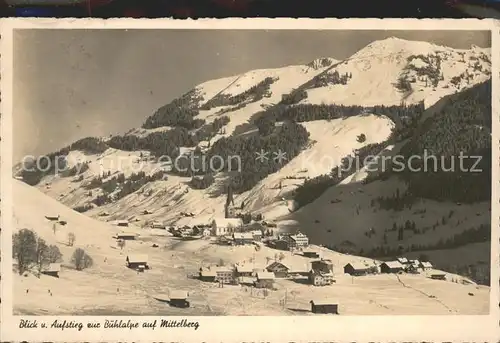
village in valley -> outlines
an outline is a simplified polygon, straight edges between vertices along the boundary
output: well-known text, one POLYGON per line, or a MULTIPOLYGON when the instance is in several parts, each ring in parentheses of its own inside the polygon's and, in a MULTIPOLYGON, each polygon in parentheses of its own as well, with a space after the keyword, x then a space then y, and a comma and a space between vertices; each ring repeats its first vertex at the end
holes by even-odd
MULTIPOLYGON (((141 113, 142 126, 117 135, 91 132, 97 136, 84 137, 80 128, 70 137, 76 141, 56 151, 15 164, 12 181, 13 221, 13 313, 23 315, 153 315, 212 316, 317 315, 385 315, 488 314, 490 306, 491 228, 491 50, 488 36, 481 38, 484 46, 452 47, 388 36, 381 39, 372 42, 341 61, 329 57, 276 68, 254 70, 207 81, 167 103, 162 80, 155 113, 141 113), (450 163, 458 155, 481 155, 481 174, 459 170, 415 171, 383 168, 384 158, 402 157, 406 161, 430 152, 450 163)), ((30 141, 33 135, 15 132, 14 142, 30 141)), ((39 104, 23 114, 39 113, 39 104)), ((51 122, 40 114, 36 119, 51 122)), ((76 111, 80 105, 68 104, 76 111)), ((87 70, 97 70, 92 63, 87 70)))
MULTIPOLYGON (((284 314, 355 314, 358 307, 363 307, 363 313, 392 313, 394 309, 380 304, 370 293, 370 300, 351 296, 367 287, 376 287, 369 293, 380 292, 379 297, 394 297, 392 306, 407 310, 414 305, 406 300, 398 303, 397 298, 407 293, 420 292, 415 301, 427 302, 424 313, 433 305, 433 311, 452 313, 458 311, 442 304, 433 292, 440 288, 439 282, 451 289, 449 295, 441 290, 436 293, 442 298, 467 290, 469 297, 487 295, 486 288, 479 288, 470 279, 433 269, 432 261, 421 261, 400 256, 393 260, 380 261, 334 252, 322 246, 310 244, 308 237, 299 231, 292 233, 279 232, 279 226, 260 217, 244 221, 241 213, 236 213, 234 207, 226 205, 225 217, 217 218, 208 223, 182 226, 168 226, 157 220, 143 220, 155 212, 148 208, 140 212, 143 222, 139 226, 135 216, 125 219, 108 219, 112 215, 105 210, 98 214, 99 221, 85 217, 115 230, 113 235, 102 235, 95 241, 75 250, 72 255, 73 267, 52 261, 40 268, 38 276, 34 277, 26 271, 16 284, 18 306, 26 308, 37 297, 45 298, 39 310, 16 310, 22 313, 66 313, 75 307, 52 301, 53 297, 72 303, 80 303, 80 296, 89 297, 96 292, 94 288, 76 289, 83 286, 80 282, 103 282, 107 286, 97 294, 103 299, 93 305, 83 302, 76 313, 89 314, 120 313, 141 314, 186 313, 192 315, 242 314, 251 315, 284 314), (76 292, 62 296, 66 287, 73 287, 76 292), (47 294, 39 289, 41 280, 47 288, 47 294), (83 280, 79 278, 82 272, 89 273, 83 280), (115 280, 108 286, 108 276, 115 280), (122 296, 131 303, 125 305, 122 296), (75 251, 82 251, 80 257, 75 251), (234 302, 241 304, 234 308, 234 302)), ((48 240, 65 240, 62 250, 70 249, 82 233, 68 232, 67 227, 77 231, 81 220, 67 209, 69 216, 44 214, 43 219, 48 230, 37 233, 48 240)), ((21 190, 33 192, 30 188, 14 181, 21 190)), ((33 201, 39 201, 47 196, 37 193, 33 201)), ((183 212, 178 216, 192 218, 194 214, 183 212)), ((46 199, 49 205, 56 200, 46 199)))

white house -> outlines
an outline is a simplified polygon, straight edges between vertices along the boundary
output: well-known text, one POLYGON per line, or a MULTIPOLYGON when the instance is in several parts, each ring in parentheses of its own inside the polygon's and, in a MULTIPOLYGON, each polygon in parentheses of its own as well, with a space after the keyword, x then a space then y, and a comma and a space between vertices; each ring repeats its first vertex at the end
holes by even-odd
POLYGON ((243 226, 243 221, 239 218, 219 218, 212 221, 212 235, 221 236, 234 233, 243 226))

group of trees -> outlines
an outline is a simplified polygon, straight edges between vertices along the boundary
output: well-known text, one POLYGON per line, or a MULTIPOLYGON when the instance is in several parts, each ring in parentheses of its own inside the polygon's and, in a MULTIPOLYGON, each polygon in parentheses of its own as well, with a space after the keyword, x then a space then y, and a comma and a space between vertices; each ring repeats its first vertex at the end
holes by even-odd
POLYGON ((27 229, 22 229, 13 235, 12 244, 12 251, 13 257, 17 262, 17 268, 20 275, 35 268, 37 269, 39 276, 41 273, 43 268, 50 263, 62 262, 62 255, 58 247, 54 245, 47 245, 46 241, 42 238, 37 236, 37 235, 34 231, 27 229))
POLYGON ((287 120, 283 125, 275 130, 270 134, 265 136, 255 135, 249 137, 237 136, 225 137, 218 140, 210 149, 207 154, 208 158, 207 160, 212 162, 215 170, 233 171, 232 186, 234 191, 240 193, 251 189, 261 180, 270 174, 276 172, 285 164, 300 153, 307 143, 309 138, 309 134, 303 126, 287 120), (262 151, 267 152, 267 159, 260 160, 256 159, 256 155, 262 151), (280 151, 286 157, 280 161, 275 158, 280 151), (217 160, 212 157, 218 156, 217 160), (234 159, 235 155, 239 159, 234 159))
POLYGON ((378 204, 379 209, 386 210, 402 211, 405 209, 411 209, 413 205, 418 199, 412 194, 408 192, 401 194, 398 188, 392 196, 386 197, 382 196, 372 199, 371 204, 374 207, 375 203, 378 204))
POLYGON ((313 78, 314 83, 311 88, 317 88, 340 84, 345 86, 352 77, 352 73, 346 73, 341 75, 336 69, 333 73, 323 73, 318 75, 313 78))
MULTIPOLYGON (((482 224, 477 227, 471 228, 444 239, 439 239, 436 243, 422 244, 406 244, 402 243, 397 246, 392 246, 386 243, 377 246, 366 252, 360 252, 361 257, 362 256, 373 258, 382 257, 395 257, 405 252, 426 251, 437 250, 452 249, 474 243, 486 242, 491 239, 491 224, 482 224)), ((396 229, 398 233, 398 241, 404 241, 404 231, 409 231, 414 230, 414 223, 409 221, 403 226, 393 226, 392 230, 396 229)))
POLYGON ((406 68, 410 70, 414 70, 418 76, 425 76, 431 83, 432 87, 437 87, 439 81, 443 79, 441 68, 441 57, 439 54, 433 55, 428 54, 427 56, 419 54, 421 55, 412 55, 407 58, 408 63, 406 68), (410 62, 417 59, 422 61, 426 64, 423 66, 418 66, 410 62))
POLYGON ((94 186, 96 183, 104 192, 97 197, 91 202, 98 206, 101 206, 124 197, 138 190, 148 183, 151 182, 162 180, 165 175, 163 171, 158 171, 148 176, 143 170, 137 173, 132 173, 127 179, 122 173, 105 181, 103 181, 101 177, 94 178, 101 181, 94 182, 94 186))
POLYGON ((491 182, 491 80, 482 84, 477 85, 456 95, 445 104, 439 113, 425 121, 407 144, 402 148, 401 153, 408 159, 413 156, 429 157, 412 161, 412 170, 403 170, 400 174, 408 182, 409 190, 414 196, 439 200, 450 200, 467 203, 490 200, 491 182))
POLYGON ((88 169, 88 165, 84 161, 83 165, 78 165, 68 169, 68 164, 66 158, 70 151, 77 150, 90 154, 100 154, 107 150, 109 146, 99 138, 92 137, 88 137, 79 140, 63 148, 56 152, 37 157, 35 160, 29 161, 23 161, 24 165, 20 172, 23 181, 30 185, 36 185, 40 182, 42 178, 48 175, 53 175, 56 171, 68 176, 72 176, 76 175, 78 171, 77 167, 81 168, 80 173, 82 173, 88 169))
POLYGON ((270 86, 279 79, 277 78, 267 77, 258 83, 247 90, 239 94, 231 96, 232 95, 219 94, 214 97, 208 101, 199 108, 202 110, 210 110, 211 108, 225 106, 231 106, 238 105, 244 102, 249 103, 258 101, 265 97, 270 95, 270 86))
POLYGON ((152 129, 165 126, 179 127, 183 127, 189 130, 199 128, 204 124, 204 120, 194 118, 200 113, 197 107, 198 102, 203 99, 196 90, 193 90, 176 99, 168 104, 158 109, 152 116, 148 117, 142 127, 146 129, 152 129))
MULTIPOLYGON (((27 229, 22 229, 13 235, 12 244, 12 251, 13 257, 17 263, 17 270, 20 275, 30 271, 36 271, 39 278, 43 268, 52 263, 59 263, 63 261, 63 256, 59 249, 56 245, 48 245, 45 240, 37 235, 33 230, 27 229)), ((77 270, 81 270, 85 268, 91 267, 93 262, 91 257, 81 248, 77 248, 72 255, 71 262, 77 270)), ((68 233, 68 245, 73 246, 76 238, 74 233, 68 233)))

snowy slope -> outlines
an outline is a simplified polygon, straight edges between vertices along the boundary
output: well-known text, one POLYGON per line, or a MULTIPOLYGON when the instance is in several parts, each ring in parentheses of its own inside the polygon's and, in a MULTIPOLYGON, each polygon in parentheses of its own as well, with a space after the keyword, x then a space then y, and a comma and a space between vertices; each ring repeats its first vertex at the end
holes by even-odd
MULTIPOLYGON (((252 246, 240 247, 221 246, 206 240, 183 242, 149 229, 140 230, 140 240, 128 241, 123 250, 118 249, 112 236, 118 229, 70 210, 61 204, 33 188, 13 180, 14 207, 16 230, 22 228, 32 229, 49 243, 57 245, 63 254, 63 267, 58 278, 43 275, 39 278, 30 274, 26 276, 14 275, 13 300, 15 314, 36 315, 109 315, 114 314, 161 315, 296 315, 295 309, 307 309, 311 297, 329 297, 333 292, 344 300, 341 306, 344 314, 476 314, 487 313, 489 306, 489 291, 487 287, 432 280, 426 274, 400 276, 400 280, 393 275, 375 275, 355 280, 342 274, 344 264, 351 262, 362 262, 372 265, 377 261, 336 253, 317 246, 321 256, 332 260, 337 281, 336 285, 331 287, 314 287, 292 280, 277 280, 277 290, 270 292, 269 297, 256 297, 242 288, 229 286, 222 288, 187 277, 196 273, 200 266, 217 263, 221 260, 228 264, 239 263, 251 263, 254 268, 263 268, 276 251, 265 247, 256 252, 252 246), (167 297, 170 291, 180 289, 189 291, 191 309, 171 308, 154 299, 167 297), (70 258, 74 248, 83 248, 94 259, 94 266, 77 272, 71 267, 70 258), (131 253, 147 254, 151 269, 139 274, 125 267, 125 257, 131 253), (67 223, 66 227, 59 226, 55 235, 44 215, 60 215, 67 223), (65 237, 66 232, 74 232, 76 236, 75 247, 66 246, 65 237), (291 298, 285 309, 279 302, 286 292, 291 298), (473 292, 475 296, 472 302, 469 292, 473 292), (159 244, 157 248, 152 247, 153 243, 159 244)), ((285 254, 284 261, 294 272, 307 271, 310 260, 298 255, 285 254)), ((132 227, 126 231, 137 230, 132 227)))
MULTIPOLYGON (((239 95, 269 77, 275 79, 269 88, 269 96, 241 107, 222 106, 200 111, 197 117, 209 123, 223 116, 228 116, 230 121, 224 128, 224 132, 212 138, 210 145, 222 137, 232 135, 235 129, 248 123, 254 114, 280 102, 283 96, 297 89, 305 90, 307 97, 300 102, 309 104, 380 105, 398 105, 402 102, 415 103, 423 101, 428 111, 424 114, 424 118, 435 114, 441 99, 490 78, 490 49, 472 48, 468 50, 459 50, 423 42, 406 41, 395 37, 371 43, 343 62, 328 58, 319 58, 306 65, 287 66, 282 68, 254 70, 238 75, 205 82, 194 88, 193 92, 198 98, 197 105, 203 105, 215 97, 239 95), (334 74, 352 74, 346 84, 330 85, 313 88, 315 77, 334 74), (441 62, 438 75, 442 77, 434 88, 427 75, 418 75, 418 70, 428 67, 435 71, 438 56, 441 62), (395 87, 400 78, 411 80, 411 92, 402 92, 395 87)), ((339 164, 342 158, 369 144, 383 142, 388 138, 395 124, 387 117, 367 113, 343 119, 313 121, 301 123, 311 135, 308 147, 276 173, 269 175, 250 190, 234 197, 235 204, 245 203, 245 210, 263 214, 266 220, 298 219, 313 242, 324 244, 336 244, 346 241, 356 242, 357 248, 367 248, 380 242, 368 239, 363 233, 374 225, 377 231, 414 215, 410 213, 373 212, 367 204, 376 196, 392 194, 399 186, 392 181, 378 182, 365 186, 358 183, 368 175, 364 169, 344 180, 339 187, 330 188, 316 201, 296 213, 290 214, 290 200, 287 195, 305 180, 326 173, 339 164), (366 134, 366 139, 362 144, 355 139, 361 134, 366 134), (361 215, 355 214, 356 203, 361 205, 361 215), (335 227, 336 221, 344 223, 341 227, 335 227), (339 203, 331 204, 334 199, 341 199, 339 203), (352 195, 362 188, 364 193, 352 195)), ((167 180, 156 181, 148 184, 138 191, 110 204, 89 211, 84 214, 98 219, 102 210, 111 213, 110 219, 138 218, 137 227, 155 219, 168 224, 184 225, 206 223, 223 215, 226 196, 216 192, 228 175, 217 174, 215 184, 204 190, 193 189, 187 184, 191 178, 169 175, 167 180), (196 215, 191 218, 181 217, 180 212, 192 212, 196 215), (151 215, 141 215, 144 209, 153 210, 151 215)), ((70 207, 86 204, 103 192, 96 189, 89 193, 83 186, 96 176, 109 171, 115 176, 119 171, 127 176, 139 170, 151 174, 160 169, 160 164, 139 158, 147 152, 129 152, 109 149, 101 155, 90 155, 74 150, 67 156, 71 166, 85 160, 90 163, 82 181, 58 176, 48 176, 37 187, 46 194, 70 207)), ((462 222, 456 226, 451 225, 430 235, 408 238, 417 242, 431 241, 486 221, 485 217, 476 217, 474 213, 487 211, 488 204, 457 207, 452 204, 436 204, 429 201, 421 205, 428 210, 425 218, 416 219, 417 224, 430 225, 453 209, 460 214, 462 222)), ((154 129, 134 129, 129 134, 141 136, 160 131, 169 131, 172 127, 161 127, 154 129)), ((401 146, 388 146, 384 154, 396 154, 401 146)), ((289 230, 284 220, 279 229, 289 230)), ((208 142, 201 142, 200 146, 205 147, 208 142)), ((252 134, 251 128, 244 133, 252 134)))
MULTIPOLYGON (((425 100, 426 107, 430 107, 440 98, 448 94, 454 93, 457 89, 449 86, 452 78, 468 71, 474 76, 471 84, 482 82, 489 78, 491 70, 491 64, 479 59, 479 63, 484 67, 484 72, 474 72, 470 62, 483 55, 490 56, 490 49, 480 49, 460 50, 439 46, 425 42, 406 41, 395 37, 373 42, 359 51, 329 72, 337 71, 341 74, 348 72, 352 74, 352 78, 347 85, 336 85, 308 90, 308 99, 303 103, 331 103, 349 105, 360 105, 369 106, 382 104, 387 105, 399 105, 402 100, 408 103, 416 103, 425 100), (418 81, 413 85, 414 89, 410 95, 403 95, 393 86, 402 74, 414 77, 416 71, 406 70, 407 65, 426 66, 425 62, 418 58, 408 63, 409 56, 442 56, 441 69, 444 78, 437 87, 425 87, 425 81, 418 81)), ((458 91, 467 85, 462 84, 458 91)))

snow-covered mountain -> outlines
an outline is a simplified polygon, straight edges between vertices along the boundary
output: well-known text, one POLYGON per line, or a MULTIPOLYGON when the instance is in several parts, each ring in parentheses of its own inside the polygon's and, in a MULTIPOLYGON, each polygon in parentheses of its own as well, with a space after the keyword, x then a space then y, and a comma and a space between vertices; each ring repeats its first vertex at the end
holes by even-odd
POLYGON ((467 264, 489 261, 489 249, 482 248, 487 240, 478 239, 473 247, 465 243, 452 248, 446 241, 469 230, 482 234, 490 221, 489 196, 478 194, 472 200, 443 188, 438 194, 419 185, 425 181, 383 173, 384 178, 367 172, 368 163, 361 165, 359 170, 336 175, 344 157, 358 154, 384 156, 405 155, 428 147, 437 154, 451 156, 453 151, 465 146, 471 151, 482 151, 488 148, 487 138, 492 132, 487 119, 468 120, 470 116, 492 116, 483 110, 483 88, 491 77, 490 49, 473 48, 462 50, 427 43, 388 38, 370 44, 343 61, 322 57, 307 64, 249 71, 242 74, 205 82, 161 108, 144 122, 143 127, 132 130, 122 136, 84 139, 54 154, 66 156, 66 171, 54 175, 54 171, 21 173, 24 180, 66 205, 97 219, 103 211, 109 212, 111 219, 134 219, 138 228, 154 220, 170 225, 186 225, 210 222, 214 218, 224 216, 228 193, 232 193, 236 213, 263 216, 264 220, 277 222, 280 230, 299 229, 309 235, 314 243, 356 254, 364 253, 388 255, 399 249, 408 254, 441 256, 436 263, 446 268, 467 264), (163 173, 166 161, 157 159, 162 155, 177 157, 193 153, 203 156, 242 156, 242 171, 229 171, 227 161, 220 172, 198 172, 193 176, 179 170, 163 173), (460 254, 462 261, 447 262, 444 250, 469 249, 470 253, 460 254), (267 149, 268 159, 264 166, 254 159, 262 149, 267 149), (287 153, 280 162, 271 160, 280 152, 287 153), (405 225, 403 237, 399 237, 399 225, 405 225), (397 201, 406 203, 402 209, 392 203, 397 201), (456 122, 448 118, 456 112, 456 122), (153 214, 143 215, 145 209, 153 214))

